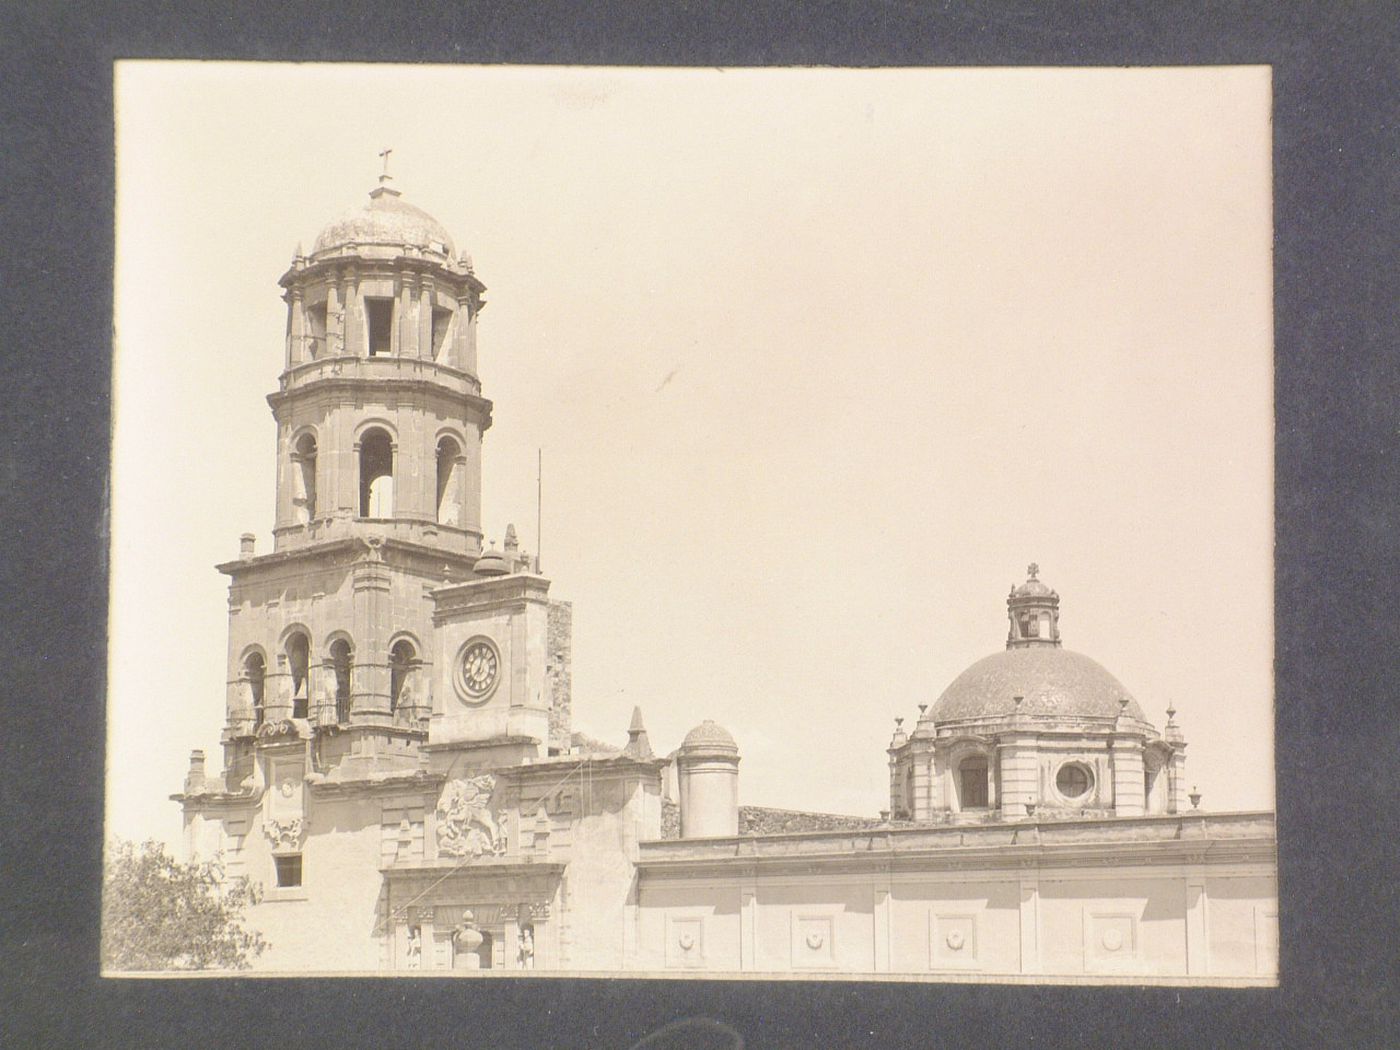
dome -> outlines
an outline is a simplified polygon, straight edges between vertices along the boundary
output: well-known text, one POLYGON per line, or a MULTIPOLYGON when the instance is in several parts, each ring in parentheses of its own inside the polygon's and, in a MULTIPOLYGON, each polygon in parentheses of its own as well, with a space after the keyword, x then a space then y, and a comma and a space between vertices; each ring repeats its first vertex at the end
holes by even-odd
POLYGON ((397 191, 381 186, 372 191, 366 203, 332 222, 321 231, 314 244, 313 255, 349 244, 408 246, 439 252, 451 257, 455 250, 452 238, 439 222, 421 209, 402 200, 397 191))
POLYGON ((494 549, 490 549, 482 554, 475 563, 473 571, 477 576, 499 576, 508 574, 510 570, 509 564, 503 554, 494 549))
POLYGON ((1022 585, 1012 587, 1011 598, 1053 596, 1054 592, 1051 588, 1038 579, 1039 566, 1035 563, 1031 563, 1028 567, 1028 578, 1022 585))
POLYGON ((1029 716, 1116 719, 1120 713, 1120 699, 1127 699, 1126 715, 1140 721, 1146 721, 1139 705, 1117 679, 1094 660, 1082 654, 1056 647, 1011 648, 977 661, 954 680, 934 704, 928 715, 938 723, 1007 717, 1017 713, 1016 696, 1024 697, 1019 711, 1029 716))
POLYGON ((686 736, 681 745, 681 749, 704 748, 718 748, 738 752, 737 744, 730 733, 712 720, 706 720, 701 724, 692 729, 686 736))

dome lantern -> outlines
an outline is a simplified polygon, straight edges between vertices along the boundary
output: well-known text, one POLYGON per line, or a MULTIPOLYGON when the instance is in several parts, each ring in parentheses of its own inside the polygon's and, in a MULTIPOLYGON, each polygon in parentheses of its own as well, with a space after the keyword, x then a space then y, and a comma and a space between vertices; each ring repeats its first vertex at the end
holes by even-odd
POLYGON ((1039 566, 1033 562, 1027 568, 1028 577, 1025 583, 1012 587, 1007 599, 1009 627, 1006 649, 1041 647, 1059 648, 1061 644, 1058 627, 1058 594, 1038 579, 1039 566))

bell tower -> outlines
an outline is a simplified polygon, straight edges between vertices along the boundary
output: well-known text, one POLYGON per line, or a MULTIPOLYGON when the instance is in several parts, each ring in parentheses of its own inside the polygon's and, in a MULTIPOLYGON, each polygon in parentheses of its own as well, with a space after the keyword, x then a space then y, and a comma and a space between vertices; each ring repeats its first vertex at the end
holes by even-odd
POLYGON ((476 327, 485 289, 465 255, 454 259, 451 237, 431 216, 403 200, 384 175, 364 206, 323 229, 308 256, 298 248, 292 266, 280 279, 288 309, 285 369, 269 401, 277 423, 278 457, 275 539, 278 552, 341 537, 379 535, 473 556, 480 553, 481 438, 491 422, 491 403, 483 398, 476 370, 476 327))
POLYGON ((323 228, 308 254, 298 245, 291 267, 279 278, 287 311, 284 369, 268 401, 277 427, 274 550, 259 556, 245 534, 238 559, 219 566, 230 578, 227 723, 224 732, 226 778, 233 784, 270 777, 271 765, 297 766, 312 739, 320 773, 350 777, 415 765, 432 709, 433 589, 470 580, 481 551, 481 445, 493 412, 477 376, 476 333, 485 287, 443 226, 392 188, 387 170, 364 204, 323 228))

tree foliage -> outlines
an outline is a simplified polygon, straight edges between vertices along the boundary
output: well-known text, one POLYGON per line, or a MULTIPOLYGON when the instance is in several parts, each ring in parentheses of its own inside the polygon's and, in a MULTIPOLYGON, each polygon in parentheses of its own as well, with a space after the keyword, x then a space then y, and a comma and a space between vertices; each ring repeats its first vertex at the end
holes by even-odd
POLYGON ((205 862, 180 863, 159 842, 148 841, 140 845, 120 839, 110 845, 105 866, 101 951, 104 970, 162 970, 245 969, 267 946, 261 934, 244 927, 244 910, 261 900, 261 887, 244 877, 228 879, 220 856, 205 862))

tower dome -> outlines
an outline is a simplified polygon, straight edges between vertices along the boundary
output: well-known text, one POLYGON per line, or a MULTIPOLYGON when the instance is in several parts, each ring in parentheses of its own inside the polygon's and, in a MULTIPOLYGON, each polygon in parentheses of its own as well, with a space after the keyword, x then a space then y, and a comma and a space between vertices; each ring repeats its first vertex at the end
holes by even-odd
POLYGON ((1011 648, 979 660, 960 674, 935 702, 928 714, 936 723, 977 721, 1005 718, 1019 714, 1043 718, 1088 719, 1112 722, 1122 713, 1139 721, 1146 721, 1142 709, 1125 687, 1106 669, 1086 655, 1056 647, 1011 648))
POLYGON ((690 731, 683 740, 681 750, 689 751, 703 748, 709 750, 714 749, 737 752, 737 744, 732 735, 723 727, 708 718, 690 731))
POLYGON ((403 200, 399 191, 382 182, 370 194, 367 202, 336 219, 324 227, 314 242, 312 257, 349 245, 362 246, 412 247, 425 252, 434 252, 450 259, 455 251, 453 240, 443 225, 422 209, 403 200))
POLYGON ((935 723, 969 723, 1021 715, 1043 718, 1113 721, 1122 715, 1140 721, 1146 721, 1138 703, 1114 676, 1089 656, 1062 649, 1058 626, 1059 594, 1038 578, 1039 566, 1031 562, 1025 583, 1012 587, 1007 600, 1009 631, 1005 650, 975 662, 953 681, 933 705, 927 717, 935 723))

